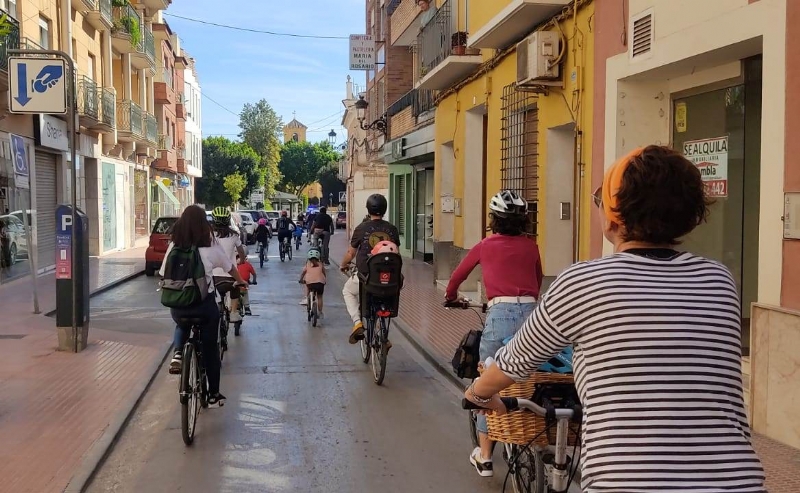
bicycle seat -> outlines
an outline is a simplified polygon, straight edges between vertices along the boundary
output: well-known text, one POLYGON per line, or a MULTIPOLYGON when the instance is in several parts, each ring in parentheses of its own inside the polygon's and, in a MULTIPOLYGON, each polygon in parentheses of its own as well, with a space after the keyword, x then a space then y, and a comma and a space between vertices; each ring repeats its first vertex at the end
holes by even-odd
POLYGON ((203 318, 197 317, 182 317, 178 319, 178 324, 183 328, 191 328, 197 326, 202 325, 207 321, 203 318))

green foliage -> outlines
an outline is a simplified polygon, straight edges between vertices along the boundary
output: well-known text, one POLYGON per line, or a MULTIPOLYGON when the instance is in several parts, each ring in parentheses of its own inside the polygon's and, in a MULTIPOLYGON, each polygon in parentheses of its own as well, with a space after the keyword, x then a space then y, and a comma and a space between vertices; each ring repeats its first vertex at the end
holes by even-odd
POLYGON ((279 169, 283 177, 279 187, 283 191, 297 195, 306 187, 315 182, 321 169, 330 163, 338 160, 340 156, 328 142, 311 144, 307 142, 296 142, 290 141, 285 144, 281 150, 280 155, 279 169))
POLYGON ((197 180, 196 189, 197 202, 206 204, 209 208, 216 206, 228 206, 244 197, 248 198, 259 185, 260 176, 259 171, 260 159, 258 155, 251 147, 244 143, 234 142, 223 137, 209 137, 204 139, 202 148, 203 158, 203 178, 197 180), (245 186, 241 189, 239 197, 235 198, 227 190, 225 182, 226 177, 239 173, 245 181, 245 186))
POLYGON ((301 197, 303 209, 303 211, 307 210, 309 202, 309 198, 307 194, 302 194, 301 197))
POLYGON ((129 0, 112 0, 112 6, 115 7, 124 7, 128 5, 129 5, 129 0))
POLYGON ((281 137, 283 122, 268 102, 263 99, 254 104, 245 104, 240 115, 239 126, 241 130, 239 137, 257 152, 261 159, 259 170, 262 180, 260 185, 264 187, 266 197, 272 196, 281 179, 278 163, 280 157, 281 137))
POLYGON ((346 190, 346 186, 338 177, 339 168, 337 162, 331 162, 319 171, 317 180, 320 184, 322 188, 322 195, 326 202, 331 193, 333 196, 333 201, 327 205, 338 205, 339 192, 346 190))
POLYGON ((241 199, 242 191, 247 187, 247 181, 244 175, 239 172, 223 177, 223 185, 225 190, 232 199, 232 204, 234 204, 241 199))
POLYGON ((13 26, 9 19, 10 19, 7 14, 3 14, 0 17, 0 36, 3 37, 7 36, 13 32, 13 26))

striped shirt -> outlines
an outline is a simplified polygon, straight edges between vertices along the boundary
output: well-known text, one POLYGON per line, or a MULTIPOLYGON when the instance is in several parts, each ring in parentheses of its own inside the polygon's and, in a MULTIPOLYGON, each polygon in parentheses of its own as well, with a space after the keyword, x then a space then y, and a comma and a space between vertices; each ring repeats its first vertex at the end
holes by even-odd
POLYGON ((533 314, 510 343, 499 350, 495 358, 500 369, 516 381, 522 380, 565 346, 574 344, 574 376, 584 410, 581 457, 583 490, 587 493, 652 493, 656 492, 731 493, 765 493, 763 468, 752 447, 742 392, 740 306, 735 284, 728 270, 720 264, 685 252, 659 258, 625 252, 570 267, 556 279, 533 314))

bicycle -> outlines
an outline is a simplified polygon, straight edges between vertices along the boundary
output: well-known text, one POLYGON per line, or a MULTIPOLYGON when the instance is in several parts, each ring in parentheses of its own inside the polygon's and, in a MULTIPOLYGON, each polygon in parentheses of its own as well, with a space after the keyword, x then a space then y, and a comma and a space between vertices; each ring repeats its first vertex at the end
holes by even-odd
POLYGON ((299 250, 302 243, 302 235, 303 229, 299 227, 298 227, 293 234, 295 241, 295 250, 299 250))
POLYGON ((291 241, 290 237, 286 237, 280 243, 280 259, 283 263, 287 256, 289 261, 292 259, 292 254, 291 241))
POLYGON ((266 251, 268 247, 268 239, 267 242, 261 243, 259 244, 258 251, 259 258, 260 268, 263 268, 265 260, 267 256, 266 251))
MULTIPOLYGON (((569 408, 556 408, 552 404, 542 407, 530 400, 512 397, 500 397, 509 412, 519 410, 529 411, 547 419, 550 424, 542 433, 552 428, 552 422, 556 421, 556 441, 553 454, 546 454, 534 453, 534 459, 536 487, 541 487, 541 490, 520 490, 525 492, 540 491, 547 493, 564 493, 568 491, 578 467, 577 460, 574 465, 572 459, 578 456, 575 451, 578 446, 577 439, 573 451, 572 458, 567 453, 567 448, 571 422, 580 427, 583 414, 582 408, 578 403, 569 408)), ((513 445, 509 458, 509 471, 504 482, 503 491, 505 491, 506 482, 510 474, 518 475, 518 471, 513 471, 512 468, 517 468, 519 456, 526 451, 530 454, 530 445, 523 446, 513 445)), ((462 402, 462 408, 466 410, 480 410, 484 408, 464 398, 462 402)), ((515 483, 515 491, 519 491, 515 483)))
POLYGON ((191 318, 181 318, 178 323, 183 327, 190 327, 190 336, 183 348, 179 393, 179 400, 181 404, 181 426, 183 441, 187 446, 193 443, 199 407, 207 408, 209 395, 206 371, 203 363, 200 338, 201 325, 206 321, 201 318, 191 318))
MULTIPOLYGON (((318 322, 319 316, 319 308, 317 296, 316 292, 310 289, 307 296, 307 305, 306 303, 308 321, 311 322, 313 327, 316 327, 318 322)), ((305 284, 305 281, 298 281, 302 284, 305 284)))

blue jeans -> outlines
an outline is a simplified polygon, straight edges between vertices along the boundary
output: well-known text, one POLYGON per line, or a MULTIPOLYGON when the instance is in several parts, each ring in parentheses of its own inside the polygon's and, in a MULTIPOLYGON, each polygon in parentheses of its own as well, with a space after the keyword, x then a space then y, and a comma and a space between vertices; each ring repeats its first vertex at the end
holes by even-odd
MULTIPOLYGON (((489 356, 494 357, 498 349, 502 348, 504 340, 514 335, 535 309, 537 303, 498 303, 489 308, 486 318, 485 327, 482 334, 479 351, 481 361, 485 361, 489 356)), ((484 433, 488 432, 485 415, 477 415, 477 429, 484 433)))

